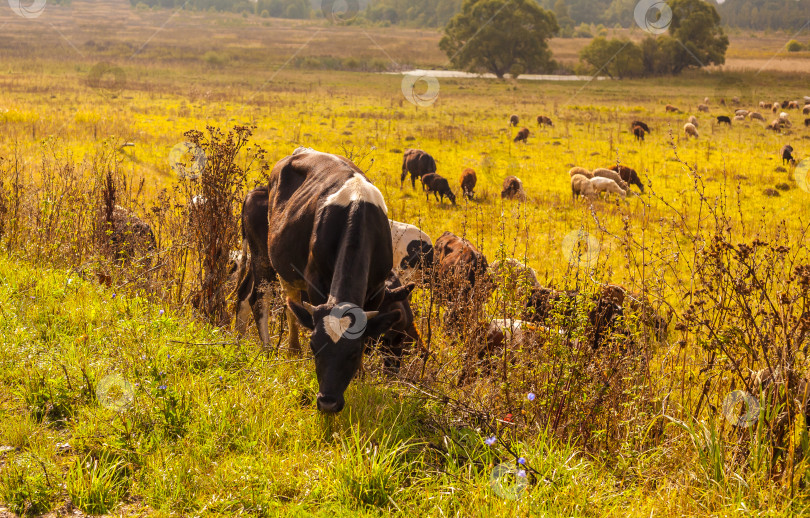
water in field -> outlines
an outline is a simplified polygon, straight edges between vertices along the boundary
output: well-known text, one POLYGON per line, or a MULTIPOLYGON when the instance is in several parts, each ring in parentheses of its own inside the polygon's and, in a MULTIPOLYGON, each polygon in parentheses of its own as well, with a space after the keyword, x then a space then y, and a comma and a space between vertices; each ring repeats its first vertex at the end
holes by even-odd
MULTIPOLYGON (((420 76, 431 76, 437 78, 481 78, 496 79, 495 75, 490 73, 480 74, 450 70, 425 70, 420 69, 401 72, 382 72, 385 74, 398 74, 420 76)), ((523 74, 517 77, 521 80, 540 81, 578 81, 605 80, 610 78, 603 76, 599 76, 595 77, 591 76, 573 75, 555 75, 523 74)))

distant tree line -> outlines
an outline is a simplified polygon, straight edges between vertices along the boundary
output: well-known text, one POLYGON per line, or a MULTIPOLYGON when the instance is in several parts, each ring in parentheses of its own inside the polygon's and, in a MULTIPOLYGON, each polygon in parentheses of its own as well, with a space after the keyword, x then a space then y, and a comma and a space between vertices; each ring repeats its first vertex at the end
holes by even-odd
MULTIPOLYGON (((719 13, 724 25, 761 30, 774 29, 798 29, 805 23, 810 12, 810 0, 728 0, 721 4, 711 1, 719 13)), ((364 22, 429 27, 443 27, 461 10, 462 0, 358 0, 360 11, 355 22, 364 22)), ((577 35, 575 28, 583 24, 603 24, 607 26, 630 27, 634 25, 634 10, 638 0, 534 0, 542 7, 555 15, 560 28, 559 35, 566 37, 577 35)), ((252 13, 258 15, 285 18, 309 18, 321 16, 319 0, 208 0, 130 0, 131 4, 152 7, 175 8, 184 7, 191 10, 209 10, 252 13)), ((336 5, 345 6, 346 0, 336 0, 336 5)))

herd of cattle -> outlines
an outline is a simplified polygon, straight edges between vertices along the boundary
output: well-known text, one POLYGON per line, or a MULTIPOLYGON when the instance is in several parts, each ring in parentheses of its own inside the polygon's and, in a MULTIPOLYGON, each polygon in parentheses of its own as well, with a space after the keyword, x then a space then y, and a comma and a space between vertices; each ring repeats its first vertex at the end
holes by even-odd
MULTIPOLYGON (((438 303, 444 306, 444 330, 459 336, 475 337, 473 360, 482 360, 504 345, 522 323, 544 330, 552 313, 571 315, 584 298, 574 291, 559 291, 541 286, 531 268, 511 258, 491 264, 470 241, 446 231, 435 242, 418 227, 388 219, 384 196, 349 159, 301 147, 273 167, 268 185, 253 189, 244 200, 242 214, 243 248, 237 293, 237 329, 244 333, 251 312, 263 344, 269 345, 270 292, 278 281, 285 296, 291 350, 300 351, 297 328, 301 325, 311 331, 310 344, 314 356, 319 388, 316 405, 323 412, 338 412, 344 407, 344 392, 359 368, 368 343, 378 341, 388 370, 397 371, 405 351, 414 346, 423 352, 409 296, 418 283, 401 281, 414 279, 426 289, 432 289, 438 303), (525 278, 525 310, 518 321, 487 320, 483 305, 491 292, 507 278, 525 278)), ((604 286, 589 304, 587 341, 597 349, 613 329, 618 332, 627 306, 661 338, 669 323, 641 298, 616 285, 604 286)), ((435 161, 423 152, 409 150, 404 158, 402 182, 410 171, 413 185, 435 168, 435 161)), ((463 193, 472 195, 474 182, 462 176, 463 193)), ((447 194, 448 185, 432 182, 434 192, 447 194)), ((636 176, 630 175, 627 180, 641 186, 636 176)))

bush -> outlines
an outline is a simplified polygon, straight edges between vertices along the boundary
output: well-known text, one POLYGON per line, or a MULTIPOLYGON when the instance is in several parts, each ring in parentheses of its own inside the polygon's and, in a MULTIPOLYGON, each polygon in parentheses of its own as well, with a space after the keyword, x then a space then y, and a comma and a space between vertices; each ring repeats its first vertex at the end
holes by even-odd
POLYGON ((792 39, 787 43, 786 47, 789 53, 790 52, 796 52, 804 50, 804 46, 801 43, 794 39, 792 39))

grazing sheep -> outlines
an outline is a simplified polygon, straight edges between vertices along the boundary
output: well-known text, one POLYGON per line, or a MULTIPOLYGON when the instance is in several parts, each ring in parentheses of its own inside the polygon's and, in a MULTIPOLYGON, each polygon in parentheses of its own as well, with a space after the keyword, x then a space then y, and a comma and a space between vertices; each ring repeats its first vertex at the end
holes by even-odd
POLYGON ((770 123, 765 128, 775 131, 780 131, 784 125, 783 121, 779 119, 775 119, 770 123))
POLYGON ((651 131, 648 125, 642 121, 641 121, 636 120, 631 123, 631 130, 634 126, 638 126, 642 128, 643 128, 646 133, 651 133, 651 131))
POLYGON ((605 192, 618 194, 624 199, 626 195, 626 189, 622 189, 618 183, 612 179, 604 177, 595 176, 595 177, 589 180, 593 187, 595 193, 600 193, 605 192))
POLYGON ((804 125, 807 127, 810 127, 810 118, 806 118, 804 121, 804 125))
POLYGON ((735 115, 741 115, 744 117, 748 116, 749 112, 749 111, 744 109, 740 109, 735 111, 735 115))
POLYGON ((607 178, 612 180, 618 184, 623 190, 627 190, 627 183, 624 181, 619 173, 611 169, 603 168, 598 168, 593 171, 594 178, 597 177, 607 178))
POLYGON ((803 99, 805 103, 806 104, 810 104, 810 96, 804 96, 803 99))
POLYGON ((753 120, 759 120, 765 123, 765 119, 763 115, 758 112, 750 112, 749 114, 749 118, 753 120))
POLYGON ((773 113, 777 113, 779 111, 781 107, 779 103, 777 102, 773 102, 771 110, 772 108, 773 113))
POLYGON ((784 120, 788 120, 789 118, 789 114, 785 112, 781 112, 779 115, 779 119, 784 120))
POLYGON ((668 105, 665 106, 665 110, 668 114, 669 112, 676 113, 681 113, 681 112, 677 107, 668 104, 668 105))
POLYGON ((784 145, 780 151, 780 156, 782 160, 783 165, 788 164, 795 165, 796 161, 792 154, 794 150, 791 145, 784 145))
POLYGON ((635 137, 637 141, 644 141, 645 135, 645 131, 643 127, 639 126, 633 126, 632 128, 632 132, 635 137))
POLYGON ((790 103, 788 100, 784 100, 781 104, 781 108, 783 109, 787 109, 790 103))
POLYGON ((520 142, 527 142, 527 139, 530 133, 528 129, 524 127, 518 133, 514 140, 515 143, 520 142))
POLYGON ((501 198, 510 199, 516 199, 520 201, 525 201, 526 197, 526 194, 523 188, 521 180, 514 176, 508 176, 503 183, 503 188, 501 194, 501 198))
POLYGON ((472 168, 468 168, 463 171, 460 181, 462 191, 462 195, 468 199, 468 200, 472 200, 474 195, 474 189, 477 182, 477 177, 475 172, 472 168))
POLYGON ((745 116, 741 115, 735 115, 734 120, 739 121, 743 121, 745 120, 745 116))
POLYGON ((709 111, 709 106, 706 104, 699 104, 697 108, 698 108, 698 111, 708 113, 709 111))
POLYGON ((733 97, 731 101, 733 103, 731 104, 737 105, 741 104, 741 102, 740 98, 735 96, 736 97, 733 97))
POLYGON ((799 109, 800 107, 799 102, 797 101, 790 101, 787 108, 790 109, 799 109))
POLYGON ((766 109, 770 108, 771 106, 771 104, 767 102, 763 101, 762 101, 760 102, 759 103, 759 108, 766 109))
POLYGON ((687 122, 697 127, 699 126, 698 119, 694 116, 690 116, 687 122))
POLYGON ((553 127, 553 123, 551 119, 551 118, 541 115, 537 117, 537 121, 538 125, 542 125, 551 126, 553 127))
POLYGON ((426 195, 426 200, 429 200, 429 195, 432 191, 437 201, 443 202, 444 195, 445 197, 446 195, 454 206, 456 203, 456 198, 449 186, 449 181, 436 173, 427 173, 420 178, 426 195))
POLYGON ((514 114, 510 116, 509 121, 509 125, 512 126, 516 127, 517 126, 519 122, 519 117, 516 115, 514 114))
POLYGON ((686 123, 684 126, 684 132, 687 138, 692 137, 698 138, 699 134, 696 127, 691 123, 686 123))
POLYGON ((585 176, 577 174, 571 177, 572 201, 578 196, 591 197, 595 194, 594 187, 591 183, 591 179, 585 176))
POLYGON ((588 169, 581 167, 574 167, 569 170, 569 176, 572 177, 575 175, 579 174, 580 175, 585 176, 589 179, 593 177, 593 173, 588 170, 588 169))
POLYGON ((641 192, 644 192, 644 187, 636 171, 628 166, 618 164, 607 168, 618 173, 623 181, 628 185, 634 185, 638 186, 641 192))
POLYGON ((717 116, 717 122, 718 124, 722 124, 724 123, 729 125, 730 127, 731 123, 731 119, 727 116, 717 116))
POLYGON ((513 258, 506 258, 502 260, 493 261, 489 267, 488 271, 491 278, 494 282, 516 292, 516 288, 535 287, 540 287, 535 270, 527 265, 513 258))
POLYGON ((806 115, 810 114, 810 104, 803 106, 802 112, 805 116, 806 115))

